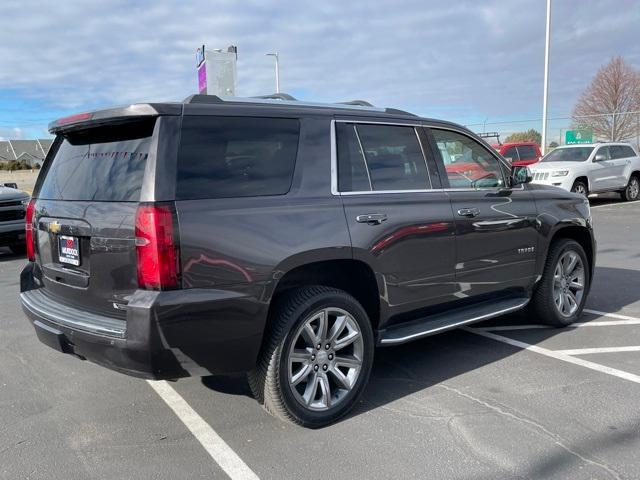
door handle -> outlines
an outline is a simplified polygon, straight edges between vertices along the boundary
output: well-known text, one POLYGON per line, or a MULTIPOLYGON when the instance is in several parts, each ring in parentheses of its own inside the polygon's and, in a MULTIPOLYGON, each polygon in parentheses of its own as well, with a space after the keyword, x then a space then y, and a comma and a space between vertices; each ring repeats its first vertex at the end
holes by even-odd
POLYGON ((383 222, 387 220, 388 218, 386 214, 375 213, 373 214, 368 214, 358 215, 355 220, 359 223, 365 223, 371 225, 379 225, 383 222))
POLYGON ((457 212, 459 216, 461 216, 471 218, 478 216, 480 213, 479 209, 475 208, 460 208, 457 212))

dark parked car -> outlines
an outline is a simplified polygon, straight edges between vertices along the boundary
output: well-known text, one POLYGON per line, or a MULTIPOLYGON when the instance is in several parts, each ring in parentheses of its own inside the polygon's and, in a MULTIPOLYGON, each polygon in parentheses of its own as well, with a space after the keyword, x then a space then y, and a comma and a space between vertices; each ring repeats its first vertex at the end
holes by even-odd
POLYGON ((14 254, 25 254, 25 212, 30 198, 28 194, 17 189, 17 185, 14 183, 8 184, 0 185, 0 247, 9 247, 14 254))
POLYGON ((154 379, 173 379, 186 376, 246 372, 255 396, 269 412, 306 426, 318 427, 339 419, 354 405, 368 380, 376 347, 395 345, 527 307, 542 321, 567 326, 580 316, 592 279, 595 248, 587 199, 557 188, 531 184, 527 169, 514 168, 469 130, 452 123, 422 118, 402 111, 355 104, 307 104, 291 100, 231 99, 197 95, 177 104, 145 104, 81 114, 54 122, 49 128, 57 137, 46 159, 27 212, 28 263, 21 275, 21 302, 41 341, 53 348, 127 374, 154 379), (460 156, 474 165, 472 175, 445 167, 444 157, 460 156))

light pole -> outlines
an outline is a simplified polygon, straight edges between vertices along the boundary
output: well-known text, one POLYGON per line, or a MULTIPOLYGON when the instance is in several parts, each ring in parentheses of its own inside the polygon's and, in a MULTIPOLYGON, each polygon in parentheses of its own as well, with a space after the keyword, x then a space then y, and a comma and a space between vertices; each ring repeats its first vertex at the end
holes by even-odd
POLYGON ((542 137, 542 155, 546 154, 546 140, 547 118, 548 88, 549 60, 550 38, 550 30, 551 8, 551 0, 547 0, 546 19, 546 36, 545 45, 544 76, 543 99, 543 114, 542 137))
POLYGON ((276 93, 280 93, 279 71, 279 56, 278 52, 274 52, 276 53, 267 53, 264 55, 269 56, 273 56, 275 59, 275 67, 276 87, 276 93))

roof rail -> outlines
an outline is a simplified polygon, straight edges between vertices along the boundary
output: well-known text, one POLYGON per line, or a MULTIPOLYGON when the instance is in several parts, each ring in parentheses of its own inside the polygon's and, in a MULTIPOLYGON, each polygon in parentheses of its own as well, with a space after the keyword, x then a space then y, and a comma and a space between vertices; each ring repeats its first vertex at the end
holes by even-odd
POLYGON ((220 103, 224 103, 224 100, 219 97, 215 95, 197 94, 193 94, 195 95, 191 95, 184 99, 183 103, 188 104, 199 104, 197 103, 205 104, 220 103))
POLYGON ((300 101, 285 93, 274 93, 276 94, 251 97, 222 97, 215 95, 194 94, 186 98, 182 103, 191 104, 213 104, 236 103, 267 103, 287 105, 305 107, 339 108, 346 109, 350 108, 376 111, 390 114, 416 116, 415 114, 403 110, 392 108, 381 108, 373 106, 371 103, 361 100, 354 100, 345 102, 329 103, 319 103, 300 101), (276 102, 269 102, 272 100, 279 100, 276 102))
POLYGON ((385 112, 391 114, 399 114, 404 115, 417 116, 417 115, 407 111, 399 109, 393 108, 385 108, 385 112))
POLYGON ((283 100, 290 101, 297 101, 297 99, 290 95, 285 93, 272 93, 274 94, 259 96, 252 97, 250 98, 265 99, 283 100))
POLYGON ((336 102, 339 104, 356 106, 375 107, 371 103, 363 100, 350 100, 352 101, 336 102))

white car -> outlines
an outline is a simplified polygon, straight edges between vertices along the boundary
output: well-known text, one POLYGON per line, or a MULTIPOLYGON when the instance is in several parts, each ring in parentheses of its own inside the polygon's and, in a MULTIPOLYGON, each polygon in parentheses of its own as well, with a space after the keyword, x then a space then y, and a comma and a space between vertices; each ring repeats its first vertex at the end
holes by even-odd
POLYGON ((556 186, 566 190, 587 195, 594 193, 613 192, 619 192, 624 200, 631 201, 639 199, 640 189, 640 156, 630 144, 624 143, 597 143, 562 146, 555 149, 530 168, 533 178, 533 183, 556 186))

